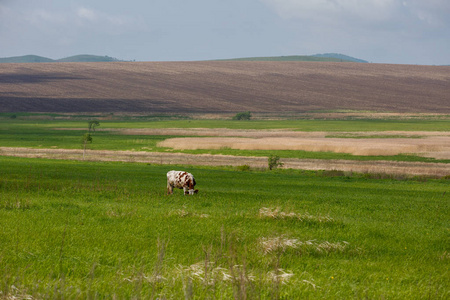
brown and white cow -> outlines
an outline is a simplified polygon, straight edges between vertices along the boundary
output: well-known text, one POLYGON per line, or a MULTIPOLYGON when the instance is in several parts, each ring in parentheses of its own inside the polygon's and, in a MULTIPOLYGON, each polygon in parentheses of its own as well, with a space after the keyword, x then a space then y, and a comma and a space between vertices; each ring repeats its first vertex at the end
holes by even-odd
POLYGON ((199 192, 197 191, 199 190, 194 190, 196 183, 194 176, 190 173, 183 171, 176 171, 172 170, 167 173, 167 194, 172 194, 173 192, 173 188, 176 188, 183 189, 185 195, 192 195, 199 192))

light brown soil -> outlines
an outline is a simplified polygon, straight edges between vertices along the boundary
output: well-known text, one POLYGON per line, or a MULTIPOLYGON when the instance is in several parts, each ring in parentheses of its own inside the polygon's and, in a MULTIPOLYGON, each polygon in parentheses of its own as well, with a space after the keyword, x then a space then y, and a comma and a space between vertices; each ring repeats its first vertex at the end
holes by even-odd
MULTIPOLYGON (((311 170, 334 170, 349 171, 361 173, 379 173, 408 175, 445 176, 450 175, 450 168, 448 164, 436 163, 399 162, 379 161, 361 161, 339 160, 301 159, 283 159, 284 168, 311 170)), ((261 157, 248 157, 217 155, 197 155, 174 153, 141 152, 125 151, 97 151, 89 150, 86 155, 86 160, 99 161, 115 161, 138 162, 173 165, 199 165, 222 166, 235 166, 248 165, 254 168, 267 168, 267 158, 261 157)), ((62 159, 83 160, 83 150, 43 149, 19 148, 0 147, 0 155, 8 156, 27 157, 33 157, 55 159, 62 159)))

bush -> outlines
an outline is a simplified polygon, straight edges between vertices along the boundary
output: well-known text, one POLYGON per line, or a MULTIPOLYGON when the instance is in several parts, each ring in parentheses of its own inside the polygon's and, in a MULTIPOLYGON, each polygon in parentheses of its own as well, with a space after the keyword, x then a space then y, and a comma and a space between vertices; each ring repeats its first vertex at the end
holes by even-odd
POLYGON ((248 112, 241 112, 236 114, 233 118, 233 120, 250 120, 252 116, 250 111, 246 111, 248 112))
POLYGON ((275 169, 279 167, 283 166, 283 163, 279 162, 280 158, 279 156, 274 155, 270 155, 268 158, 268 164, 269 170, 275 169))
POLYGON ((240 171, 248 171, 250 170, 250 166, 246 164, 245 165, 241 165, 236 167, 237 170, 240 171))

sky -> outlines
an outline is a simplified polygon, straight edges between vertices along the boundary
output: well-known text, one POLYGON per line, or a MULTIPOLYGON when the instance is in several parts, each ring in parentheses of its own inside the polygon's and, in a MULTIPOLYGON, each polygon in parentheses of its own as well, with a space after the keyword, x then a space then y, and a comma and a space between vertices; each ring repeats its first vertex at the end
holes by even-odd
POLYGON ((126 1, 96 0, 0 0, 0 58, 32 54, 57 59, 80 54, 106 55, 122 60, 151 61, 186 61, 265 56, 310 55, 324 53, 340 53, 376 63, 450 65, 450 0, 225 0, 130 0, 126 1))

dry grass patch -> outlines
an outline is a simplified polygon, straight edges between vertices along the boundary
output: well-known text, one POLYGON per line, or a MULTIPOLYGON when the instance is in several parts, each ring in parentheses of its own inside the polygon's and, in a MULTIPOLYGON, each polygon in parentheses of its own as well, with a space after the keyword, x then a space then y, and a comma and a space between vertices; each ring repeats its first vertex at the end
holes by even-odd
POLYGON ((207 285, 212 286, 219 283, 234 284, 238 283, 242 284, 246 284, 260 280, 267 283, 272 283, 287 284, 295 275, 293 272, 285 270, 281 268, 277 268, 273 270, 257 276, 251 271, 246 269, 245 265, 235 265, 231 266, 227 269, 217 265, 213 262, 206 262, 202 261, 186 267, 181 265, 177 268, 177 273, 183 278, 187 277, 194 281, 207 285))
MULTIPOLYGON (((354 155, 367 156, 388 156, 402 154, 427 154, 432 153, 441 155, 450 152, 450 135, 445 136, 430 136, 418 139, 406 138, 373 138, 367 139, 353 138, 287 137, 240 138, 222 137, 204 137, 176 138, 168 139, 159 143, 157 146, 171 148, 177 150, 197 150, 202 149, 207 150, 212 149, 217 150, 226 148, 240 150, 296 150, 316 152, 325 152, 346 153, 354 155)), ((444 158, 450 160, 450 156, 444 158)))
POLYGON ((27 300, 38 299, 30 295, 29 295, 25 289, 23 289, 19 288, 14 285, 10 285, 12 286, 6 286, 5 285, 4 290, 0 290, 0 299, 5 300, 27 300))
POLYGON ((181 208, 183 209, 177 209, 170 212, 169 211, 169 216, 186 217, 193 217, 204 218, 208 218, 211 216, 207 214, 199 214, 194 212, 190 212, 185 208, 181 208))
POLYGON ((253 281, 256 277, 253 275, 245 272, 242 265, 235 265, 227 269, 217 265, 214 262, 202 261, 188 266, 183 266, 181 265, 177 268, 178 274, 182 274, 182 277, 188 277, 192 279, 208 285, 213 285, 218 282, 232 282, 234 273, 245 273, 244 277, 248 281, 253 281))
POLYGON ((314 216, 307 213, 301 214, 293 212, 286 212, 280 211, 279 207, 275 208, 268 208, 264 207, 259 210, 259 216, 262 218, 285 219, 295 219, 301 221, 315 222, 324 223, 334 222, 336 221, 332 218, 328 216, 314 216))
POLYGON ((122 278, 124 281, 133 282, 145 282, 149 284, 154 285, 161 283, 170 284, 174 285, 181 282, 183 285, 183 290, 188 294, 192 293, 193 286, 203 286, 211 288, 222 286, 233 286, 241 288, 240 294, 245 294, 245 290, 246 286, 258 282, 269 285, 274 283, 287 285, 295 275, 293 272, 287 271, 281 268, 277 268, 273 270, 256 275, 252 271, 247 269, 245 265, 230 265, 227 269, 212 261, 200 261, 189 266, 179 265, 172 269, 163 271, 162 274, 152 273, 154 274, 147 274, 139 272, 122 278))
POLYGON ((315 240, 301 241, 295 238, 291 239, 284 236, 279 236, 275 237, 269 237, 271 238, 264 237, 260 239, 260 245, 262 250, 264 254, 267 254, 277 252, 284 252, 290 249, 299 249, 304 251, 302 252, 313 252, 319 254, 326 254, 334 252, 343 252, 349 247, 349 243, 345 241, 341 242, 334 242, 334 243, 326 241, 322 242, 318 242, 315 240))

